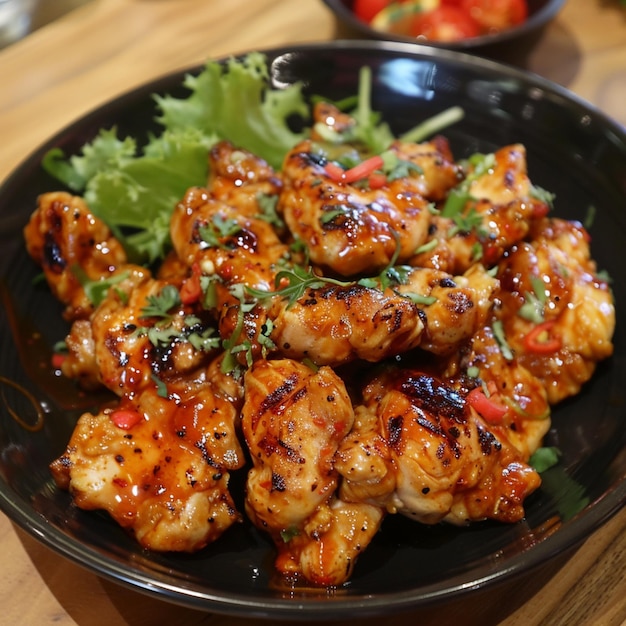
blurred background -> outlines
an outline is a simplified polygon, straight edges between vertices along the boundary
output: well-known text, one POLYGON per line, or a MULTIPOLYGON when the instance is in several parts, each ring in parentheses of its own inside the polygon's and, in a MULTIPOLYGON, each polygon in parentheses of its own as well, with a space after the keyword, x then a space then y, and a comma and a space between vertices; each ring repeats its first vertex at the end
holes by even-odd
POLYGON ((0 48, 4 48, 27 34, 56 19, 71 10, 91 0, 0 0, 0 48))

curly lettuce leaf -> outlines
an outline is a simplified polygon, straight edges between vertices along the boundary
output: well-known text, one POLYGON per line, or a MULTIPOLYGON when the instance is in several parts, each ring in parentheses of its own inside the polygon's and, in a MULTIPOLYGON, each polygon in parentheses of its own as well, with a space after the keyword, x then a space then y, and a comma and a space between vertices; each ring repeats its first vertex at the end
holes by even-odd
POLYGON ((223 64, 217 61, 209 61, 198 76, 186 75, 184 83, 190 91, 186 98, 154 95, 157 106, 156 119, 164 129, 160 135, 151 137, 146 145, 140 147, 133 137, 118 138, 116 128, 101 130, 94 140, 83 147, 80 153, 67 158, 60 149, 53 149, 43 158, 43 168, 77 194, 82 194, 93 212, 107 223, 126 248, 131 259, 138 262, 151 262, 163 257, 169 248, 169 219, 174 207, 189 187, 205 184, 208 173, 208 151, 217 141, 225 139, 262 157, 275 167, 279 167, 287 151, 305 135, 290 128, 289 121, 293 116, 306 117, 309 110, 298 83, 276 92, 268 90, 268 73, 265 55, 254 52, 240 59, 233 58, 223 64))
POLYGON ((306 119, 309 114, 309 107, 302 94, 301 83, 296 83, 277 91, 267 90, 269 77, 265 55, 254 51, 241 59, 231 58, 223 65, 210 61, 199 76, 187 75, 184 83, 191 91, 191 96, 184 100, 163 96, 154 96, 162 113, 158 119, 164 127, 173 130, 183 129, 192 126, 207 135, 214 134, 263 158, 275 168, 281 167, 285 155, 296 143, 304 138, 304 133, 295 131, 290 127, 289 120, 295 117, 306 119))

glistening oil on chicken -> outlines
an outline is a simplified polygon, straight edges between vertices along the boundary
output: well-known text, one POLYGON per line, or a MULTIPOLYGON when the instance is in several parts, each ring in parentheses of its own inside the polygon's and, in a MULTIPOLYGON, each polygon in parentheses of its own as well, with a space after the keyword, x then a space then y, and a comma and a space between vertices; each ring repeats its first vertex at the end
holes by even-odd
POLYGON ((276 549, 275 567, 284 578, 322 587, 340 586, 349 579, 360 556, 390 515, 405 515, 419 524, 449 523, 461 526, 483 520, 514 523, 524 519, 524 501, 542 482, 529 462, 550 426, 550 406, 578 393, 599 362, 611 355, 615 316, 610 289, 590 256, 588 234, 580 224, 550 216, 548 202, 529 181, 523 145, 506 145, 493 154, 456 162, 444 136, 417 143, 396 140, 382 158, 363 156, 358 142, 327 145, 323 125, 338 133, 354 124, 350 116, 323 102, 314 109, 317 130, 290 150, 278 171, 256 155, 222 140, 210 149, 207 185, 190 188, 173 209, 170 225, 172 250, 155 271, 130 263, 121 244, 83 198, 61 191, 43 194, 24 232, 29 253, 40 266, 70 325, 62 371, 85 389, 108 388, 118 399, 95 414, 82 414, 64 454, 51 464, 55 479, 79 508, 104 510, 149 551, 199 551, 246 518, 269 537, 276 549), (228 485, 233 472, 247 473, 244 511, 237 510, 228 485))

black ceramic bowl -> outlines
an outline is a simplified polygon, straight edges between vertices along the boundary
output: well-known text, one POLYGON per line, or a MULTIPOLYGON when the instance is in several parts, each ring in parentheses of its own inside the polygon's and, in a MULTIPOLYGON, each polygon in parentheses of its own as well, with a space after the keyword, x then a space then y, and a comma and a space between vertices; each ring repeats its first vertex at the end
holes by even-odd
MULTIPOLYGON (((105 577, 154 596, 199 609, 243 615, 315 620, 353 618, 450 603, 506 582, 518 588, 506 602, 514 603, 522 591, 517 579, 522 575, 534 578, 591 534, 626 502, 626 284, 623 261, 626 232, 626 131, 558 86, 535 76, 477 57, 428 47, 384 42, 335 42, 266 52, 274 89, 303 80, 307 94, 319 94, 338 100, 356 93, 360 67, 371 67, 373 105, 398 133, 455 104, 465 108, 465 118, 445 131, 457 159, 519 141, 526 145, 532 182, 556 194, 555 215, 582 221, 592 205, 597 215, 590 229, 592 252, 600 267, 613 275, 617 314, 614 356, 602 364, 580 395, 556 408, 546 444, 558 446, 562 452, 560 463, 543 474, 543 486, 526 501, 527 518, 518 524, 478 523, 466 529, 441 525, 429 527, 392 515, 358 562, 350 583, 334 592, 286 593, 275 586, 272 563, 274 552, 267 538, 247 523, 231 529, 215 543, 194 555, 154 554, 143 550, 106 516, 73 508, 68 494, 56 488, 47 465, 64 450, 78 415, 98 399, 78 394, 71 383, 53 375, 48 361, 52 345, 67 333, 60 306, 36 278, 39 273, 24 249, 22 230, 40 193, 60 187, 41 169, 41 157, 54 146, 72 155, 102 127, 117 125, 120 133, 144 137, 154 129, 154 92, 181 95, 183 74, 169 75, 106 104, 51 138, 26 160, 0 188, 0 286, 4 304, 0 312, 0 508, 20 526, 54 550, 105 577), (16 413, 31 421, 35 416, 34 404, 43 408, 43 429, 33 433, 15 420, 16 413)), ((242 476, 233 476, 233 489, 241 507, 242 476)))
POLYGON ((355 0, 323 0, 324 4, 336 15, 341 25, 356 35, 369 38, 401 42, 409 42, 454 50, 491 54, 495 54, 513 44, 528 47, 539 37, 543 29, 557 14, 566 0, 528 0, 529 14, 527 20, 523 23, 500 33, 471 38, 455 42, 418 41, 414 38, 393 34, 372 28, 365 22, 356 17, 352 9, 355 0))

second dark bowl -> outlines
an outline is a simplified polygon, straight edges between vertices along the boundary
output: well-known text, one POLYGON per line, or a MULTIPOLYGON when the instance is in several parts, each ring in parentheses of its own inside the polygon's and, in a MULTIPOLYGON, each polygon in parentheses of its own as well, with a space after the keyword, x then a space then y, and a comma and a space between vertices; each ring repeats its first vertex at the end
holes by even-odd
POLYGON ((402 42, 417 43, 438 48, 443 48, 461 51, 483 53, 496 56, 498 51, 504 49, 512 44, 529 46, 536 40, 544 28, 558 14, 566 0, 527 0, 529 12, 527 20, 521 24, 496 34, 465 39, 453 42, 447 42, 429 41, 395 34, 372 28, 365 22, 359 19, 353 11, 354 0, 322 0, 327 7, 335 14, 340 24, 346 27, 358 36, 375 39, 402 42))

